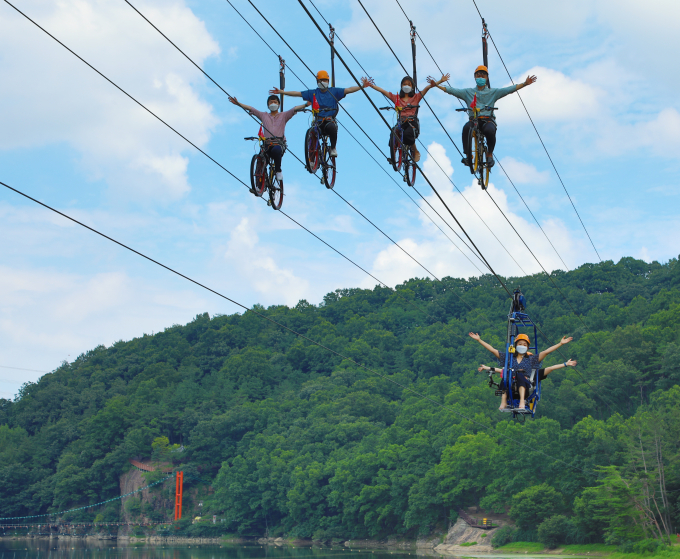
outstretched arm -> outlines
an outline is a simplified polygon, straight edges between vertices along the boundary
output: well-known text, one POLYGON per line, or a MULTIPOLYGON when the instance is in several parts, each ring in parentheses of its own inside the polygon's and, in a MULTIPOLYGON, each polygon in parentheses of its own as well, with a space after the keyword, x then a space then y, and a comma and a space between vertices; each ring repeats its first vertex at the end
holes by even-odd
POLYGON ((278 88, 274 87, 273 89, 268 92, 272 95, 280 95, 282 94, 286 96, 298 97, 302 97, 302 96, 301 92, 297 91, 284 91, 278 88))
POLYGON ((482 340, 479 334, 470 332, 469 335, 471 338, 477 341, 486 349, 490 352, 491 352, 498 360, 500 356, 498 351, 489 344, 482 340))
POLYGON ((554 365, 550 367, 545 368, 544 373, 546 377, 553 371, 559 369, 567 367, 572 367, 577 365, 577 361, 572 359, 560 364, 554 365))
POLYGON ((450 74, 445 74, 447 75, 442 75, 441 79, 437 81, 430 77, 426 80, 428 81, 428 86, 421 90, 421 95, 423 96, 433 87, 439 87, 439 85, 450 78, 450 74))
POLYGON ((229 97, 229 101, 233 104, 234 104, 247 111, 252 111, 253 109, 252 107, 241 103, 234 97, 229 97))
MULTIPOLYGON (((432 87, 436 87, 441 90, 445 92, 446 92, 446 88, 441 86, 442 81, 437 81, 433 78, 430 76, 428 76, 427 81, 429 85, 430 89, 432 87)), ((446 78, 447 80, 451 76, 447 73, 446 78)))
POLYGON ((344 94, 347 95, 358 91, 366 87, 366 83, 365 85, 363 78, 362 81, 362 85, 360 86, 355 86, 349 87, 344 89, 344 94))
POLYGON ((493 373, 497 373, 501 374, 504 370, 501 368, 490 367, 482 364, 478 369, 478 372, 486 371, 490 371, 493 373))
POLYGON ((293 107, 294 111, 297 112, 304 110, 307 106, 311 105, 311 103, 307 102, 306 103, 293 107))
POLYGON ((573 340, 573 337, 563 337, 559 343, 539 353, 538 360, 541 361, 548 355, 562 346, 567 344, 573 340))
POLYGON ((369 87, 379 92, 385 96, 387 97, 389 96, 389 92, 381 88, 374 83, 372 78, 365 78, 365 77, 361 79, 363 88, 368 87, 369 87))

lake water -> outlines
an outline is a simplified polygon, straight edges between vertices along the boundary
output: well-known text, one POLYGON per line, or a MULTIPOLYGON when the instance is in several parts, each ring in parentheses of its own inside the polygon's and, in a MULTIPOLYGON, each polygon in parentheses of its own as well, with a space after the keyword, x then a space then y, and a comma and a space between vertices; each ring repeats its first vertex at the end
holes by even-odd
MULTIPOLYGON (((123 546, 114 541, 99 541, 94 544, 80 540, 56 540, 0 540, 0 559, 184 559, 338 559, 351 557, 355 559, 415 559, 416 551, 368 550, 333 548, 245 545, 194 544, 162 545, 130 544, 123 546)), ((428 555, 435 555, 430 549, 428 555)))
MULTIPOLYGON (((342 559, 416 559, 435 558, 454 559, 453 555, 441 555, 430 549, 403 551, 381 550, 316 547, 269 546, 225 544, 198 544, 158 545, 136 544, 120 545, 114 541, 98 541, 94 543, 81 540, 46 540, 0 540, 0 559, 206 559, 342 559)), ((499 559, 508 558, 517 559, 518 555, 489 555, 477 553, 473 549, 461 559, 480 557, 499 559)), ((557 559, 553 556, 538 555, 522 555, 523 559, 557 559)), ((559 559, 585 559, 572 556, 560 556, 559 559)))

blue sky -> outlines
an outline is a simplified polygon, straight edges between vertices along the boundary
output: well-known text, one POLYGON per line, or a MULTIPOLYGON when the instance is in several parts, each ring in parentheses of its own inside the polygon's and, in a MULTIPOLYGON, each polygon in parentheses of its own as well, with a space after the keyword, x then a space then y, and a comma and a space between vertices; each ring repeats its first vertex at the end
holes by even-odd
MULTIPOLYGON (((0 179, 248 305, 318 301, 330 290, 353 286, 372 287, 376 282, 247 192, 245 188, 3 3, 0 21, 0 130, 0 179)), ((521 93, 602 258, 617 260, 623 256, 663 261, 678 255, 678 221, 680 129, 679 78, 670 59, 680 48, 680 6, 674 1, 577 1, 569 2, 477 0, 514 81, 535 73, 540 80, 521 93)), ((11 397, 23 383, 99 344, 107 345, 190 320, 198 313, 234 313, 238 309, 4 189, 0 193, 1 231, 0 397, 11 397)), ((121 0, 68 0, 58 3, 17 0, 18 7, 246 182, 253 145, 241 138, 257 133, 257 125, 121 0)), ((132 2, 238 100, 264 109, 268 88, 278 84, 278 60, 224 0, 200 1, 132 2)), ((340 131, 337 190, 438 277, 478 275, 467 250, 427 207, 423 207, 465 253, 454 247, 389 176, 419 201, 346 115, 339 118, 378 161, 383 171, 344 130, 340 131)), ((497 155, 569 268, 598 260, 515 94, 500 101, 497 155)), ((288 155, 284 159, 285 211, 390 286, 428 274, 288 155)), ((425 171, 495 269, 506 276, 541 270, 486 195, 472 181, 457 152, 426 107, 421 112, 421 138, 432 154, 422 158, 425 171), (506 247, 500 245, 466 202, 470 203, 506 247), (465 194, 464 201, 449 179, 465 194)), ((424 0, 404 6, 434 57, 458 88, 473 85, 473 70, 481 61, 480 20, 471 1, 424 0)), ((378 85, 395 92, 403 73, 356 0, 315 3, 378 85)), ((312 69, 329 69, 329 49, 297 2, 255 3, 312 69)), ((489 190, 547 269, 564 267, 500 170, 495 168, 489 190)), ((403 62, 410 68, 409 26, 394 0, 373 0, 364 3, 403 62)), ((245 0, 230 0, 288 63, 287 89, 303 89, 291 69, 311 86, 311 75, 245 0)), ((342 103, 385 152, 388 130, 360 92, 342 103)), ((455 99, 436 90, 426 97, 460 147, 461 116, 455 99)), ((309 118, 299 114, 287 125, 289 148, 299 156, 309 118)), ((489 65, 494 87, 511 83, 492 47, 489 65)), ((437 69, 418 43, 418 85, 437 69)), ((336 60, 337 86, 354 85, 347 71, 336 60)), ((415 187, 445 215, 421 176, 415 187)), ((364 74, 340 44, 338 49, 357 76, 364 74)), ((379 93, 369 92, 376 104, 384 105, 379 93)))

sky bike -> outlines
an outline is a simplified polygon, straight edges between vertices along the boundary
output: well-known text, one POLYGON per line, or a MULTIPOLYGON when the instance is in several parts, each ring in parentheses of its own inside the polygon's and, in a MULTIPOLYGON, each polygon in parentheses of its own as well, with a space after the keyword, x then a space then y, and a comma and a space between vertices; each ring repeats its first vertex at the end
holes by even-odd
POLYGON ((500 411, 512 413, 513 419, 521 417, 523 421, 528 416, 534 418, 537 410, 537 405, 541 397, 541 383, 538 369, 532 369, 528 379, 530 386, 525 398, 526 408, 519 408, 520 397, 517 376, 520 372, 516 372, 512 366, 514 353, 516 353, 515 340, 521 329, 527 329, 533 336, 533 343, 528 349, 532 351, 534 355, 539 355, 537 326, 525 311, 526 301, 524 296, 518 288, 514 292, 508 319, 505 353, 505 365, 502 370, 502 381, 500 385, 493 380, 494 367, 489 371, 489 387, 496 387, 495 396, 501 396, 506 389, 508 393, 507 407, 500 411))
POLYGON ((399 114, 403 108, 415 108, 417 113, 419 107, 408 104, 403 107, 381 107, 380 110, 394 110, 397 114, 397 121, 390 134, 390 157, 389 161, 396 172, 401 173, 402 165, 404 170, 404 180, 408 186, 413 186, 415 182, 417 166, 413 160, 409 146, 404 146, 403 140, 404 132, 404 124, 407 123, 416 129, 417 125, 417 116, 410 117, 402 121, 399 114))
POLYGON ((490 110, 493 118, 493 110, 499 110, 495 107, 486 106, 480 109, 476 107, 469 107, 456 109, 457 112, 467 112, 472 124, 469 134, 469 145, 472 152, 472 159, 470 168, 471 172, 475 175, 480 186, 484 191, 488 186, 490 171, 486 154, 488 150, 485 137, 480 128, 480 121, 486 120, 486 117, 482 118, 479 116, 480 110, 490 110))
POLYGON ((250 191, 257 196, 261 197, 266 189, 270 195, 267 204, 275 210, 279 210, 282 204, 284 195, 283 188, 283 183, 276 178, 275 165, 273 159, 266 153, 266 142, 281 144, 285 151, 285 140, 277 138, 267 138, 257 137, 246 137, 245 140, 258 141, 260 146, 260 151, 252 157, 250 168, 251 187, 250 191))
MULTIPOLYGON (((320 166, 322 172, 321 183, 325 185, 327 189, 333 189, 336 177, 336 158, 330 155, 330 139, 322 133, 320 128, 327 118, 332 119, 332 117, 318 118, 314 116, 313 121, 305 136, 305 144, 304 148, 306 169, 314 175, 320 166)), ((306 108, 303 112, 313 112, 306 108)))

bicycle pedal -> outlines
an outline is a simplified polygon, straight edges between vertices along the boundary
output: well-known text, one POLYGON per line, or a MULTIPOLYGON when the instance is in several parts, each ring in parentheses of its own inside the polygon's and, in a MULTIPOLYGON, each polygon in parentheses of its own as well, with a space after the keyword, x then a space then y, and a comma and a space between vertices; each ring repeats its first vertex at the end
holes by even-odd
POLYGON ((267 205, 271 207, 272 203, 271 204, 271 200, 267 200, 267 205))

